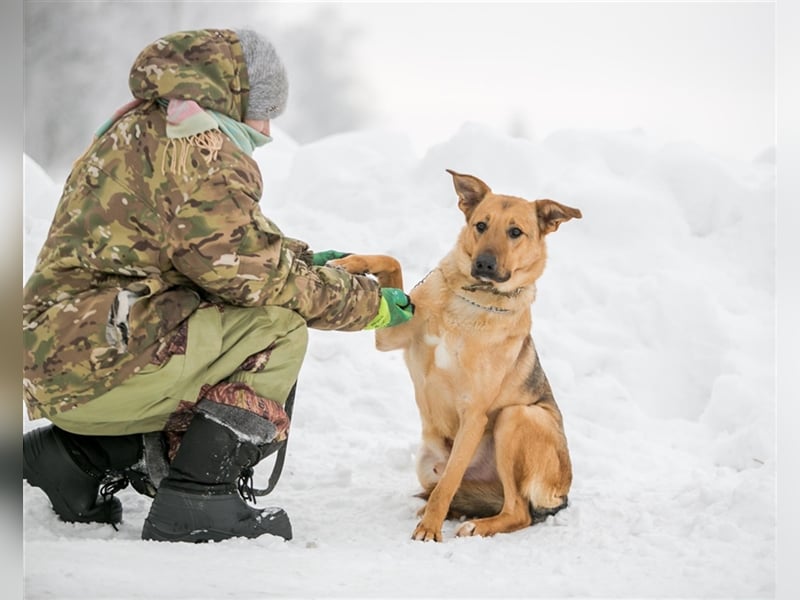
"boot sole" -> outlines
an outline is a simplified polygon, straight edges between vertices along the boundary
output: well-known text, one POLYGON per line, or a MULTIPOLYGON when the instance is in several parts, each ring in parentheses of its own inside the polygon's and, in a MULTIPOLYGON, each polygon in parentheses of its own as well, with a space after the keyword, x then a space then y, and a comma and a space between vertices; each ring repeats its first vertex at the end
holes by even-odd
POLYGON ((238 508, 237 504, 243 504, 241 498, 207 496, 170 489, 162 484, 154 499, 142 530, 142 539, 153 541, 186 542, 198 543, 224 540, 237 537, 254 538, 267 534, 277 536, 287 540, 292 539, 292 530, 290 521, 286 512, 280 508, 271 509, 268 513, 266 508, 257 515, 248 515, 248 521, 228 520, 232 511, 238 508))
POLYGON ((290 522, 287 514, 282 510, 269 516, 271 521, 269 530, 253 532, 249 534, 237 534, 233 535, 228 531, 222 531, 211 529, 181 530, 176 529, 166 530, 161 528, 146 519, 142 531, 142 539, 147 541, 200 543, 217 542, 239 537, 254 538, 264 535, 274 535, 282 538, 287 541, 292 539, 292 531, 290 522))
POLYGON ((281 516, 274 517, 270 530, 257 532, 251 535, 247 534, 233 535, 229 532, 210 529, 203 529, 190 531, 172 530, 164 530, 146 520, 142 532, 142 539, 146 541, 167 542, 182 542, 197 543, 218 542, 238 538, 248 538, 252 539, 264 535, 272 535, 277 536, 287 541, 292 539, 292 531, 288 516, 284 511, 281 516))

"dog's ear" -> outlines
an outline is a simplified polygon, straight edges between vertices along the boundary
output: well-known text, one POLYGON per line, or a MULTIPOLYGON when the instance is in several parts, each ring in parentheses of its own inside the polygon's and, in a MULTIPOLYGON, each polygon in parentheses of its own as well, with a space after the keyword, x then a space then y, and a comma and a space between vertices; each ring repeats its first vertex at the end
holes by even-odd
POLYGON ((465 215, 468 221, 475 208, 491 190, 485 183, 476 177, 469 175, 463 174, 447 169, 447 172, 452 175, 455 189, 459 198, 458 207, 465 215))
POLYGON ((533 204, 537 213, 539 227, 542 234, 543 235, 556 231, 562 222, 575 218, 582 218, 582 214, 580 210, 559 203, 549 199, 542 199, 534 201, 533 204))

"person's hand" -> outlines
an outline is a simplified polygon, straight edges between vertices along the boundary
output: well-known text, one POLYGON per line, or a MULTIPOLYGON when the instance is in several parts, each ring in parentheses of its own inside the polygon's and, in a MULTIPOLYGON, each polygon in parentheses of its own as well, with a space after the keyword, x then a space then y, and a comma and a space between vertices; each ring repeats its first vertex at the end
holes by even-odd
POLYGON ((381 288, 381 300, 379 309, 377 314, 369 324, 364 328, 367 330, 390 327, 406 322, 412 318, 415 308, 411 301, 410 297, 401 290, 396 288, 381 288))
POLYGON ((351 253, 337 251, 335 250, 327 250, 325 251, 313 253, 312 265, 317 266, 324 266, 327 262, 331 260, 343 258, 350 255, 351 253))

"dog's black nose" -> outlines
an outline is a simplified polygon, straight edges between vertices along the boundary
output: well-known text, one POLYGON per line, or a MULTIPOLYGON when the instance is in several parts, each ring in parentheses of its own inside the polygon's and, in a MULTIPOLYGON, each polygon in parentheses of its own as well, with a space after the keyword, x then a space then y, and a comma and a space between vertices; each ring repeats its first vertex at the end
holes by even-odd
POLYGON ((479 255, 473 262, 472 271, 472 275, 477 278, 484 278, 495 279, 497 276, 497 262, 495 256, 491 254, 484 253, 479 255))

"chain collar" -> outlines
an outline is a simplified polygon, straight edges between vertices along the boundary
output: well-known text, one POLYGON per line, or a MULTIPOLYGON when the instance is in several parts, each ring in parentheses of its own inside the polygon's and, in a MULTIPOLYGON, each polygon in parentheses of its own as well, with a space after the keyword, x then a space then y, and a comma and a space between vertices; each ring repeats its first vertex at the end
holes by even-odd
POLYGON ((490 312, 501 313, 508 313, 513 312, 509 309, 492 306, 488 306, 480 304, 460 294, 456 293, 455 295, 459 298, 471 305, 490 312))

